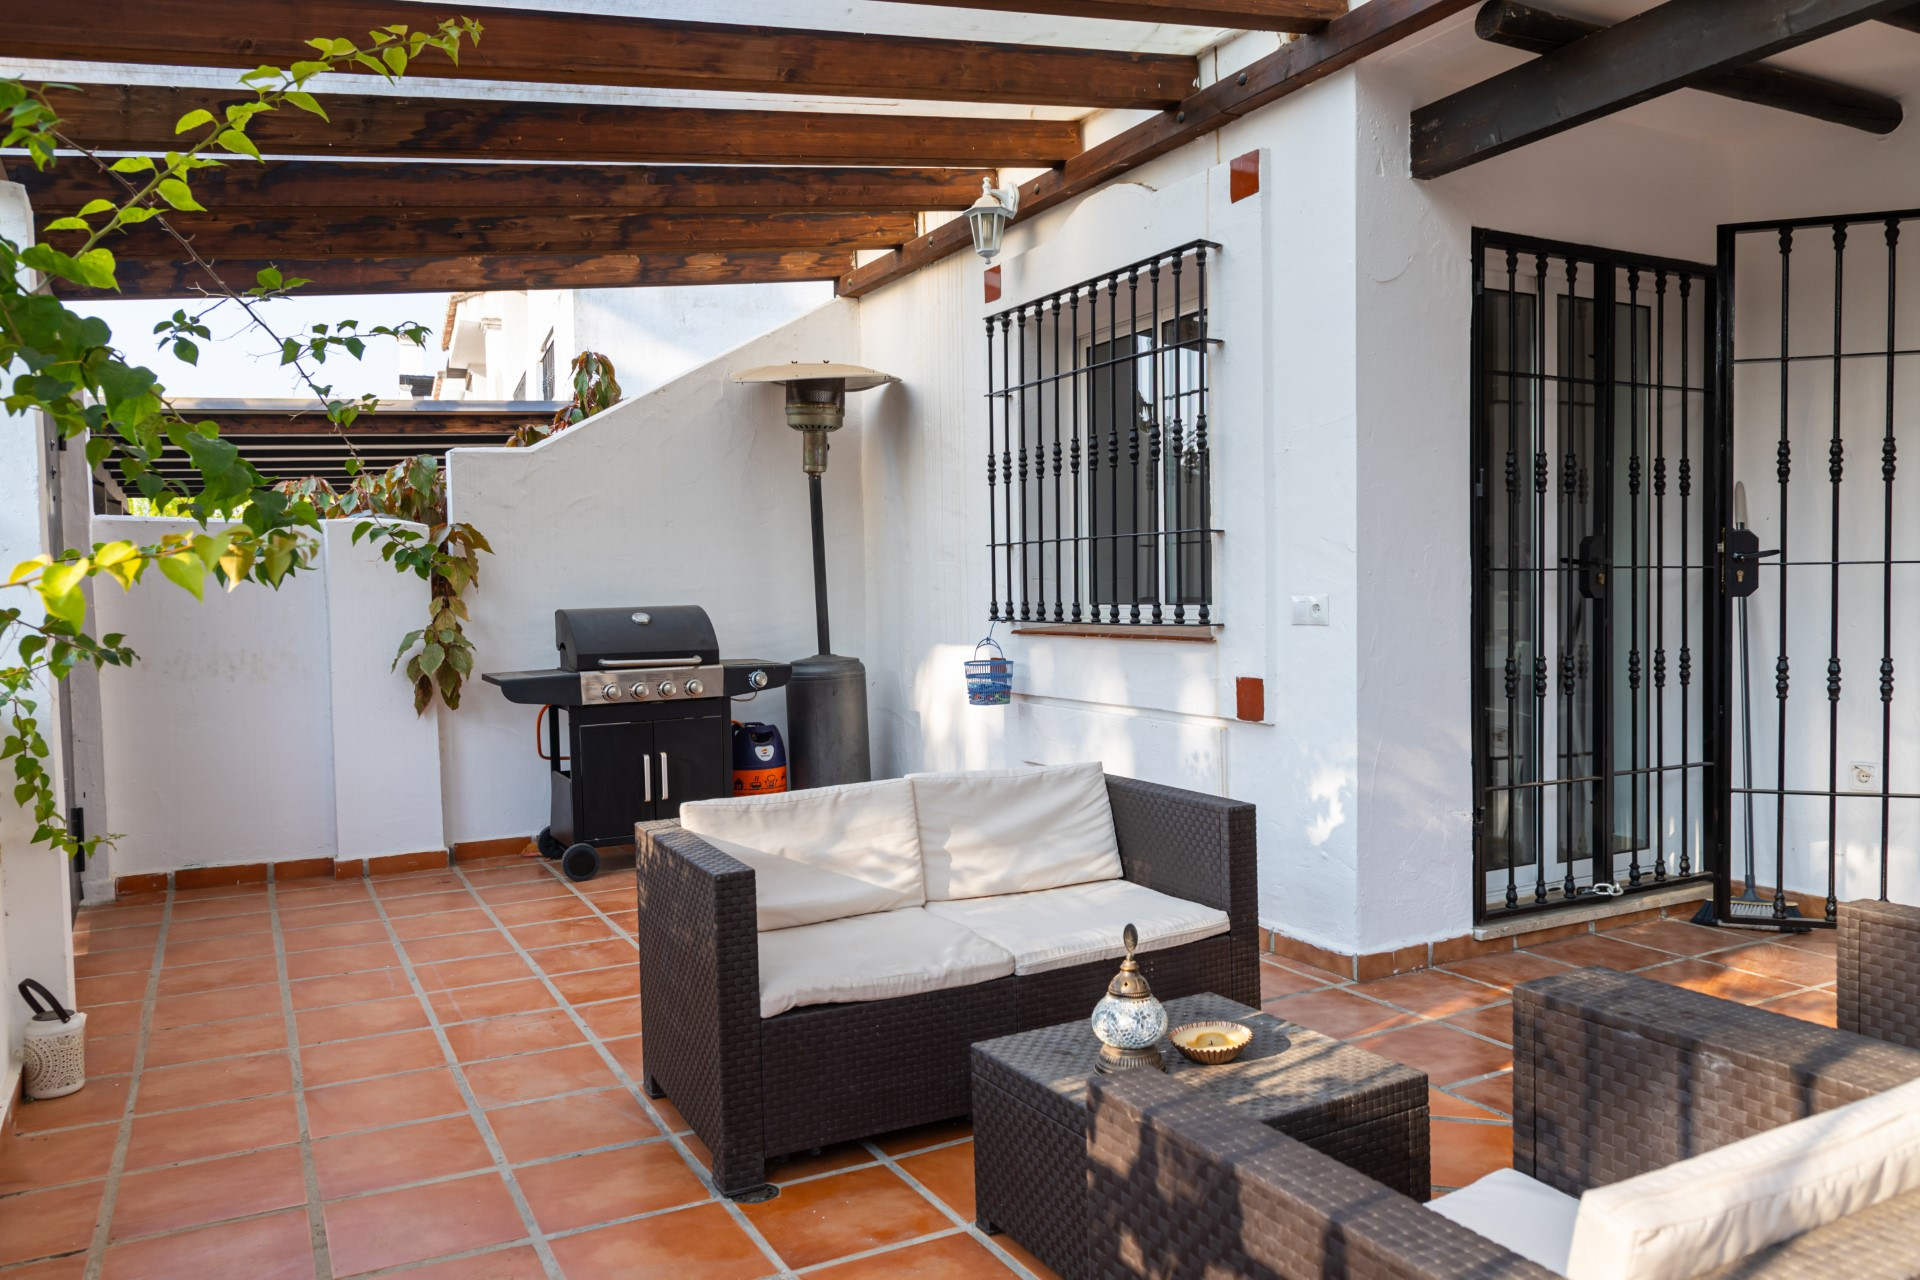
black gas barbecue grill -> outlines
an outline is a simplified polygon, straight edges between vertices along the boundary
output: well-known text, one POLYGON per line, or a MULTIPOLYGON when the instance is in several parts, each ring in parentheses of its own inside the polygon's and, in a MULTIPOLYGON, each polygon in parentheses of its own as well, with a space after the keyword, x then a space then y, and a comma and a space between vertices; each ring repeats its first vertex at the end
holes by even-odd
POLYGON ((551 824, 538 841, 544 854, 559 858, 570 879, 587 879, 598 869, 598 848, 632 842, 636 821, 677 817, 681 802, 732 794, 728 699, 786 685, 791 670, 787 663, 721 658, 715 633, 705 610, 696 606, 556 610, 555 627, 561 667, 546 670, 484 674, 511 702, 546 707, 546 740, 551 772, 551 824), (561 717, 567 720, 563 753, 561 717))

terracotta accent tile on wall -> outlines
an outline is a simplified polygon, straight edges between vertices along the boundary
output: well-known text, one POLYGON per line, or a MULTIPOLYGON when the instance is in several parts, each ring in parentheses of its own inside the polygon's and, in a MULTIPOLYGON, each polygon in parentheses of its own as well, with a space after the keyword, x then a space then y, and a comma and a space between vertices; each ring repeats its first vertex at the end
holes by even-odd
POLYGON ((165 891, 168 887, 168 877, 165 872, 126 875, 115 878, 115 891, 117 898, 133 894, 165 891))
POLYGON ((276 882, 303 879, 332 877, 334 873, 334 859, 321 857, 317 858, 290 860, 274 863, 272 869, 273 878, 276 882))
POLYGON ((454 863, 489 859, 517 855, 525 851, 531 844, 531 837, 519 836, 455 842, 452 847, 452 859, 454 863))
POLYGON ((1002 269, 998 264, 986 268, 983 273, 984 289, 984 301, 989 304, 997 302, 1002 298, 1002 269))
POLYGON ((1229 168, 1229 186, 1230 202, 1237 202, 1258 193, 1260 189, 1260 155, 1257 149, 1232 159, 1229 168))
POLYGON ((1434 942, 1431 946, 1431 963, 1437 966, 1500 952, 1509 952, 1515 949, 1513 938, 1506 937, 1478 940, 1469 934, 1434 942))
POLYGON ((1280 934, 1273 934, 1272 939, 1272 952, 1281 958, 1291 959, 1348 978, 1352 977, 1354 966, 1353 957, 1329 950, 1280 934))
POLYGON ((353 879, 365 877, 366 872, 364 860, 354 859, 350 860, 335 860, 333 874, 336 879, 353 879))
POLYGON ((1238 677, 1235 682, 1236 704, 1236 719, 1246 722, 1261 722, 1265 720, 1264 680, 1258 677, 1238 677))
POLYGON ((269 878, 269 864, 262 862, 244 864, 180 868, 172 873, 174 889, 181 890, 220 887, 233 885, 263 883, 269 878))
POLYGON ((451 861, 448 850, 439 849, 369 858, 365 861, 368 876, 403 874, 412 872, 443 869, 449 866, 451 861))

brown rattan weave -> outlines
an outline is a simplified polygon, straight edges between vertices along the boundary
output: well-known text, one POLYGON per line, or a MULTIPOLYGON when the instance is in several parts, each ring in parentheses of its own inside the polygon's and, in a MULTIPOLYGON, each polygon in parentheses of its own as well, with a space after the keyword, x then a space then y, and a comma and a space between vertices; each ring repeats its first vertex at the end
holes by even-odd
POLYGON ((1868 900, 1841 904, 1838 910, 1838 1027, 1893 1044, 1920 1049, 1920 907, 1868 900))
MULTIPOLYGON (((804 1007, 764 1020, 760 1015, 754 878, 748 867, 672 823, 647 823, 636 829, 644 1075, 648 1091, 670 1097, 712 1154, 715 1186, 731 1196, 762 1190, 767 1159, 968 1112, 969 1044, 1090 1012, 1115 968, 1106 962, 886 1001, 804 1007)), ((1170 997, 1214 990, 1251 1005, 1259 999, 1254 806, 1149 783, 1109 777, 1108 788, 1126 880, 1228 912, 1229 933, 1142 957, 1156 990, 1170 997)))
MULTIPOLYGON (((1216 1099, 1243 1123, 1270 1126, 1404 1193, 1424 1198, 1429 1181, 1427 1080, 1424 1074, 1217 995, 1206 994, 1167 1001, 1170 1023, 1231 1018, 1252 1027, 1253 1039, 1239 1059, 1223 1066, 1201 1066, 1165 1046, 1167 1078, 1190 1092, 1216 1099)), ((975 1045, 973 1051, 976 1211, 983 1226, 1004 1230, 1069 1280, 1088 1275, 1087 1120, 1088 1081, 1099 1047, 1085 1017, 975 1045)))

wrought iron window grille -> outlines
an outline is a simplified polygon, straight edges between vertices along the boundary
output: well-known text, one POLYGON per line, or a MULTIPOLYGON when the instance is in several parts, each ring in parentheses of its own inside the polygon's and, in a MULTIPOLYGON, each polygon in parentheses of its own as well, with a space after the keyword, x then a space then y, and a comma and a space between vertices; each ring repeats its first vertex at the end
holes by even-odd
POLYGON ((990 522, 990 620, 1002 622, 1164 627, 1219 625, 1213 590, 1214 539, 1211 493, 1211 353, 1222 341, 1211 330, 1207 271, 1218 244, 1195 241, 988 316, 987 474, 990 522))

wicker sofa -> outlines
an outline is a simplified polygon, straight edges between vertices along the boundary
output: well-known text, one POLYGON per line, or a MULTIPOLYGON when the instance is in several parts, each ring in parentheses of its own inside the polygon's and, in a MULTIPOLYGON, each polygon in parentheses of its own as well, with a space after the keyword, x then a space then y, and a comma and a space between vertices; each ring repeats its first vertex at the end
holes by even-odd
MULTIPOLYGON (((1567 1196, 1622 1181, 1920 1079, 1920 1053, 1630 976, 1592 969, 1526 983, 1515 989, 1515 1170, 1567 1196)), ((1233 1276, 1263 1278, 1547 1280, 1559 1274, 1285 1136, 1242 1122, 1190 1089, 1141 1073, 1092 1082, 1088 1139, 1093 1275, 1101 1278, 1233 1276)), ((1718 1277, 1897 1280, 1920 1276, 1920 1192, 1909 1192, 1702 1274, 1718 1277)))
MULTIPOLYGON (((832 1000, 832 985, 799 994, 772 969, 794 965, 795 940, 818 937, 829 951, 843 921, 768 929, 798 916, 769 918, 756 884, 781 885, 791 864, 683 826, 698 817, 712 830, 739 811, 683 810, 682 824, 646 823, 636 832, 644 1083, 650 1095, 669 1097, 711 1153, 714 1182, 723 1194, 743 1199, 767 1195, 767 1160, 886 1131, 961 1116, 969 1111, 969 1046, 978 1041, 1088 1015, 1114 972, 1121 918, 1100 932, 1111 945, 1088 960, 1059 952, 1046 966, 1006 963, 987 977, 886 998, 832 1000)), ((1118 858, 1102 891, 1166 899, 1224 916, 1212 935, 1147 950, 1139 958, 1156 992, 1166 998, 1209 991, 1258 1005, 1255 813, 1249 804, 1101 774, 1091 768, 1092 807, 1107 814, 1118 858)), ((929 804, 917 809, 928 849, 924 907, 878 911, 855 922, 885 929, 904 921, 923 931, 948 930, 935 911, 962 920, 994 899, 943 899, 968 887, 961 876, 937 869, 929 804)), ((1040 832, 1041 843, 1008 861, 1015 872, 1053 847, 1040 832)), ((834 960, 801 947, 814 968, 834 960)), ((793 793, 799 802, 843 789, 793 793)), ((711 803, 746 807, 757 799, 711 803)))
POLYGON ((1920 1049, 1920 907, 1872 900, 1842 903, 1838 910, 1837 1002, 1839 1027, 1878 1040, 1920 1049))

